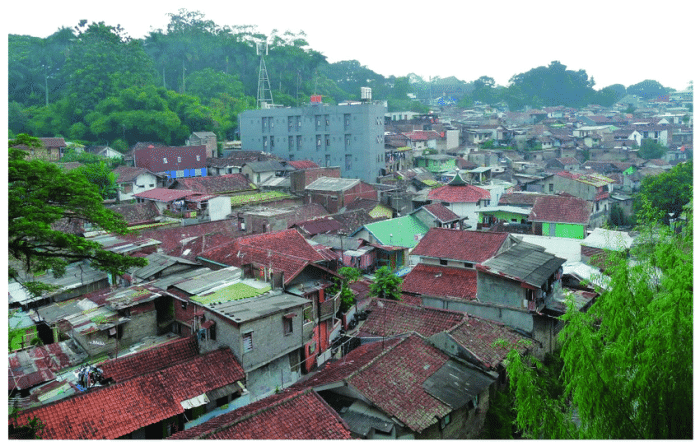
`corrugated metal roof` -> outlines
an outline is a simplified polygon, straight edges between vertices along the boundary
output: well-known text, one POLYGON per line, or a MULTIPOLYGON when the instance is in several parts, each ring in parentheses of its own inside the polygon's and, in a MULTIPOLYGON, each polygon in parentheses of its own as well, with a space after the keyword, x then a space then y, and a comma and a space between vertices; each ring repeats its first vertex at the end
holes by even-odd
POLYGON ((242 276, 242 269, 235 267, 227 268, 215 271, 209 271, 203 274, 199 274, 191 279, 175 284, 175 287, 180 289, 192 295, 203 293, 228 283, 240 280, 242 276))
POLYGON ((252 299, 244 299, 236 301, 212 304, 207 307, 224 314, 235 322, 240 323, 249 321, 261 318, 265 316, 308 304, 308 300, 300 297, 285 293, 279 292, 271 292, 270 294, 259 296, 252 299))
POLYGON ((521 242, 514 245, 508 250, 482 263, 483 269, 494 274, 505 275, 509 277, 537 287, 539 287, 567 261, 547 252, 540 246, 525 242, 521 242))
POLYGON ((423 389, 428 393, 443 402, 449 405, 452 409, 458 409, 466 406, 468 402, 472 400, 492 384, 496 379, 482 372, 470 368, 453 360, 448 360, 439 370, 423 382, 423 389))
POLYGON ((147 265, 134 271, 133 275, 137 277, 146 279, 171 266, 179 263, 185 265, 196 266, 200 264, 182 258, 170 256, 160 253, 152 253, 145 258, 149 261, 147 265))
POLYGON ((319 191, 335 191, 335 192, 347 190, 355 186, 360 183, 360 179, 337 178, 325 177, 321 177, 310 184, 306 186, 306 190, 319 191))

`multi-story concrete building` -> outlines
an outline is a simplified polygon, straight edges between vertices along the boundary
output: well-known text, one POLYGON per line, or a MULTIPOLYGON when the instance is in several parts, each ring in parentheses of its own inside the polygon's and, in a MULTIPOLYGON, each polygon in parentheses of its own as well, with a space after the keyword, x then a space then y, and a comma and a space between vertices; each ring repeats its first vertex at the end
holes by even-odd
POLYGON ((239 115, 240 132, 243 149, 268 152, 289 160, 312 160, 322 167, 339 166, 343 178, 357 178, 369 183, 376 183, 381 169, 385 168, 384 139, 384 116, 387 108, 382 104, 367 101, 342 103, 337 105, 327 105, 320 102, 313 102, 307 106, 291 108, 271 108, 245 111, 239 115))

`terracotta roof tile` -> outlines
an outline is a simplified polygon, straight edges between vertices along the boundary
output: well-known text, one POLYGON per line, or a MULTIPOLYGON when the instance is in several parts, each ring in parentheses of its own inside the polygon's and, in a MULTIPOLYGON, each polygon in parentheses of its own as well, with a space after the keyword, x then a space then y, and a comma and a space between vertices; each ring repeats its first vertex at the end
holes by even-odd
POLYGON ((389 415, 395 417, 415 432, 421 432, 452 411, 450 407, 429 394, 422 385, 426 380, 440 369, 449 359, 447 355, 438 349, 431 346, 419 335, 414 334, 399 342, 349 378, 347 382, 373 404, 389 415))
POLYGON ((585 200, 579 198, 568 196, 545 195, 537 198, 529 215, 529 219, 534 222, 551 222, 581 224, 588 224, 592 208, 592 204, 585 200))
POLYGON ((472 300, 476 299, 477 289, 477 275, 476 270, 472 270, 442 266, 424 264, 420 263, 405 277, 402 286, 402 291, 406 293, 411 293, 421 295, 455 298, 465 300, 472 300))
POLYGON ((288 161, 287 164, 299 170, 311 168, 319 168, 318 164, 311 160, 300 160, 296 161, 288 161))
POLYGON ((241 237, 225 245, 214 248, 201 253, 201 257, 222 264, 239 267, 246 264, 253 264, 269 266, 276 271, 284 271, 285 282, 291 281, 308 263, 324 262, 325 258, 295 229, 286 230, 241 237))
POLYGON ((442 222, 448 222, 460 219, 460 217, 452 211, 446 207, 439 203, 432 203, 434 204, 424 205, 423 208, 429 212, 437 218, 442 222))
POLYGON ((508 193, 501 195, 498 205, 513 205, 530 206, 534 205, 536 198, 544 194, 535 193, 516 192, 512 193, 508 193))
POLYGON ((166 344, 130 355, 104 362, 99 365, 103 372, 104 378, 112 378, 116 382, 120 382, 166 368, 180 362, 192 359, 198 355, 198 344, 195 336, 188 336, 190 337, 175 340, 166 344))
POLYGON ((210 420, 200 425, 173 435, 172 439, 287 440, 318 440, 351 439, 351 433, 347 425, 333 409, 312 389, 292 392, 287 391, 245 406, 210 420))
POLYGON ((493 370, 503 361, 512 348, 517 348, 522 354, 527 348, 527 343, 522 341, 529 341, 529 338, 502 324, 482 319, 469 315, 463 322, 448 331, 455 341, 470 351, 484 366, 493 370), (506 341, 501 344, 501 340, 506 341))
POLYGON ((29 417, 37 416, 45 423, 44 439, 115 439, 149 425, 185 412, 180 402, 233 383, 245 378, 245 374, 230 350, 220 349, 179 364, 145 375, 136 377, 111 386, 91 389, 79 395, 37 408, 19 412, 18 421, 22 424, 29 417))
POLYGON ((494 256, 502 246, 509 235, 506 233, 471 231, 441 228, 431 228, 423 237, 411 253, 412 255, 456 260, 473 263, 480 263, 494 256))
POLYGON ((144 192, 134 194, 134 197, 150 200, 168 202, 184 198, 191 195, 201 195, 201 193, 189 190, 179 190, 159 188, 155 188, 144 192))
POLYGON ((460 185, 458 186, 446 185, 432 190, 428 194, 428 198, 429 200, 453 203, 476 203, 483 199, 487 200, 490 199, 490 192, 472 185, 460 185))
POLYGON ((171 189, 184 190, 189 190, 205 194, 217 194, 238 192, 252 190, 254 187, 243 174, 238 173, 216 176, 184 178, 178 178, 170 187, 171 189))
POLYGON ((465 318, 465 314, 439 309, 413 306, 397 301, 372 298, 367 308, 370 312, 367 318, 360 328, 360 337, 372 337, 381 336, 390 337, 415 332, 427 337, 439 332, 453 328, 465 318))
POLYGON ((115 205, 107 208, 121 215, 127 223, 132 225, 134 224, 154 221, 160 214, 155 203, 150 201, 144 203, 115 205))
POLYGON ((150 173, 148 169, 139 167, 129 166, 119 166, 112 170, 112 173, 117 174, 116 183, 120 183, 131 182, 135 180, 139 175, 146 173, 150 173))

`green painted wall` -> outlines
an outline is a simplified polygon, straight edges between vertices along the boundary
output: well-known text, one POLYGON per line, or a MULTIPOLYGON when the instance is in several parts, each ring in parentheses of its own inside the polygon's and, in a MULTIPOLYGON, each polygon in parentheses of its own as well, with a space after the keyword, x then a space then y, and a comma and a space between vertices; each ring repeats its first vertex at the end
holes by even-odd
POLYGON ((559 237, 581 239, 585 239, 585 229, 583 225, 560 223, 554 223, 542 222, 542 236, 550 236, 551 225, 555 225, 554 230, 554 236, 559 237))

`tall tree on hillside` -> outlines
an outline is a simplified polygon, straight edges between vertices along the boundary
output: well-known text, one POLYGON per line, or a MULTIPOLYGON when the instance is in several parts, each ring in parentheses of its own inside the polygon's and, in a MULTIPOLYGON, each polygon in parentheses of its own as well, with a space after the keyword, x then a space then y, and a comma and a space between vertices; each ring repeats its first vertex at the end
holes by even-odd
POLYGON ((117 94, 120 90, 133 86, 153 85, 155 71, 153 63, 144 51, 141 41, 129 38, 120 27, 107 26, 103 22, 87 24, 83 21, 77 28, 78 32, 77 39, 70 52, 64 68, 70 79, 67 85, 67 92, 71 101, 79 110, 78 114, 82 116, 94 108, 101 100, 117 94))
POLYGON ((634 95, 638 96, 645 100, 654 99, 660 96, 662 96, 668 93, 668 89, 661 84, 657 81, 653 80, 645 80, 635 84, 627 87, 627 94, 634 95))
POLYGON ((575 71, 566 69, 566 66, 558 61, 552 61, 548 67, 541 66, 511 77, 506 99, 518 106, 520 101, 513 98, 523 94, 526 105, 538 108, 545 106, 553 106, 562 105, 570 107, 584 107, 596 92, 592 89, 595 84, 594 80, 588 76, 584 70, 575 71), (512 92, 510 87, 515 88, 512 92))

